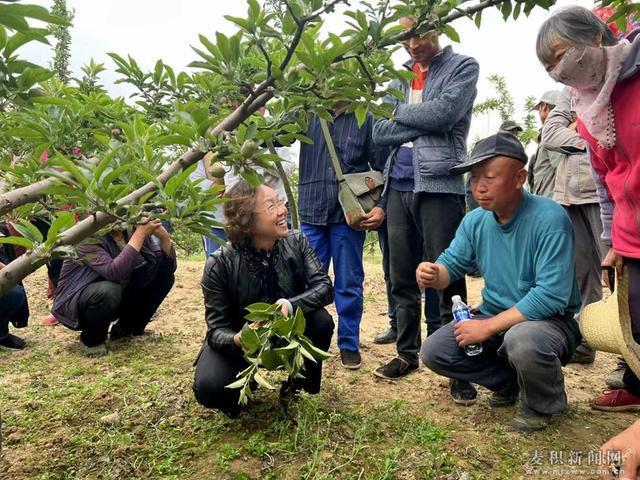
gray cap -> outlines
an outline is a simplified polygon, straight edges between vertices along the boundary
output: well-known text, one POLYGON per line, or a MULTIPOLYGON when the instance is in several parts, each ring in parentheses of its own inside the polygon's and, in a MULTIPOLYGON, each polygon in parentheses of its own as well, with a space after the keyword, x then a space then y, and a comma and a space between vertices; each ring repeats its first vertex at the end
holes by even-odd
POLYGON ((478 141, 474 146, 469 159, 465 162, 449 169, 450 175, 458 175, 472 170, 473 166, 491 158, 498 156, 506 156, 522 162, 523 166, 527 163, 528 159, 522 144, 512 133, 500 132, 499 133, 478 141))
POLYGON ((523 128, 513 120, 507 120, 502 123, 499 128, 501 130, 508 131, 514 133, 515 135, 517 131, 522 132, 523 128))
POLYGON ((543 103, 554 106, 558 104, 560 98, 561 92, 555 90, 551 90, 543 93, 538 102, 533 106, 531 110, 537 110, 539 106, 543 103))

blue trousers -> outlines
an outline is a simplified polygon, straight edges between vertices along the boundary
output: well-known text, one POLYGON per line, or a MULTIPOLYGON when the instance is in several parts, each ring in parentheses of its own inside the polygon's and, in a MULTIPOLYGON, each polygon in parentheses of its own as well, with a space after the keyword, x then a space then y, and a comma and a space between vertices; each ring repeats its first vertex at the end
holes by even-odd
MULTIPOLYGON (((202 236, 202 241, 205 252, 206 257, 207 257, 214 253, 222 244, 210 237, 206 236, 202 236)), ((211 228, 211 232, 218 237, 224 242, 227 238, 225 232, 223 228, 211 228)))
POLYGON ((349 227, 346 223, 342 222, 320 226, 302 223, 301 228, 318 256, 324 268, 328 271, 329 266, 332 261, 335 279, 334 286, 336 311, 338 315, 338 329, 337 342, 339 350, 359 351, 359 329, 362 316, 364 299, 363 294, 364 271, 363 266, 363 251, 365 236, 365 232, 357 231, 349 227))
POLYGON ((25 326, 29 313, 26 294, 24 288, 20 285, 16 285, 5 294, 0 297, 0 339, 6 338, 9 334, 9 323, 20 326, 25 326))

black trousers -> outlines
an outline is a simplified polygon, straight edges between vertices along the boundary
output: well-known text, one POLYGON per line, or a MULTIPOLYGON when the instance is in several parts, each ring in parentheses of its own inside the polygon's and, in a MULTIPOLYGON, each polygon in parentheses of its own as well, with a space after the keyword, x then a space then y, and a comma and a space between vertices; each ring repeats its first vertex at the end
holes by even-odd
POLYGON ((90 284, 82 292, 79 299, 77 309, 80 322, 82 343, 90 347, 104 343, 107 338, 110 324, 118 318, 118 328, 123 334, 141 335, 154 314, 171 289, 175 280, 173 273, 165 271, 160 271, 145 285, 140 285, 133 281, 125 286, 109 281, 101 281, 90 284))
MULTIPOLYGON (((239 390, 225 387, 235 381, 238 373, 247 368, 248 364, 244 358, 240 349, 231 354, 211 348, 207 343, 203 348, 197 361, 193 388, 196 400, 205 407, 218 409, 226 413, 231 412, 237 409, 239 397, 239 390)), ((306 323, 305 334, 315 346, 325 351, 329 348, 334 329, 333 317, 323 308, 306 315, 306 323)), ((322 362, 315 363, 305 359, 304 379, 295 379, 294 388, 304 390, 309 393, 314 394, 318 393, 320 389, 322 370, 322 362)))
POLYGON ((9 334, 9 322, 20 325, 25 323, 29 315, 26 293, 22 285, 16 285, 6 293, 0 297, 0 340, 5 339, 9 334))
MULTIPOLYGON (((463 195, 402 192, 390 189, 388 194, 387 213, 390 262, 390 271, 392 294, 396 303, 397 329, 398 334, 396 343, 398 355, 410 363, 417 365, 421 342, 421 293, 416 281, 415 271, 421 261, 434 262, 441 253, 449 246, 464 215, 464 199, 463 195)), ((457 294, 466 300, 466 283, 463 279, 452 283, 445 291, 437 291, 438 315, 429 321, 429 334, 433 333, 438 325, 444 325, 452 319, 451 306, 451 297, 457 294)))
MULTIPOLYGON (((640 344, 640 259, 624 258, 624 262, 628 270, 629 278, 629 308, 632 324, 632 332, 635 342, 640 344)), ((626 389, 632 394, 636 396, 640 396, 640 379, 628 365, 624 373, 623 382, 626 389)))

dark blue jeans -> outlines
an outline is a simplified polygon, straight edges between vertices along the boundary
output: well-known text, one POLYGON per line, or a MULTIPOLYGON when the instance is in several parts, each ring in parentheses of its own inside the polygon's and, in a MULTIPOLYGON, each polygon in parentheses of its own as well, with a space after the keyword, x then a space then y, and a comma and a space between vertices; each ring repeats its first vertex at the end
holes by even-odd
MULTIPOLYGON (((214 253, 222 244, 210 237, 206 236, 202 236, 202 242, 206 257, 207 257, 214 253)), ((211 232, 218 237, 224 242, 227 238, 225 232, 223 228, 211 228, 211 232)))
POLYGON ((0 340, 6 338, 9 334, 9 323, 23 324, 26 320, 25 315, 28 317, 27 299, 24 288, 20 285, 16 285, 4 295, 0 296, 0 340))
POLYGON ((346 223, 342 222, 321 226, 302 223, 301 228, 315 251, 325 270, 328 271, 330 263, 333 262, 333 268, 335 279, 335 304, 338 317, 338 329, 337 342, 339 350, 359 351, 360 322, 362 317, 364 300, 363 293, 364 272, 363 265, 363 251, 365 236, 365 232, 352 229, 346 223))

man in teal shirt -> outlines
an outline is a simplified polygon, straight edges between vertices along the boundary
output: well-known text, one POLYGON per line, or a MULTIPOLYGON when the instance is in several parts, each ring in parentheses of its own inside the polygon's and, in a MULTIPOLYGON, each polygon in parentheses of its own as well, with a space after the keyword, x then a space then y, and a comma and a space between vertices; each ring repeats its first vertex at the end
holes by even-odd
MULTIPOLYGON (((522 433, 543 429, 550 423, 552 415, 564 411, 567 402, 561 366, 569 361, 581 337, 573 315, 580 310, 580 298, 575 276, 573 228, 562 207, 549 199, 530 194, 523 189, 527 176, 525 168, 527 158, 521 143, 511 134, 499 133, 476 143, 469 161, 449 170, 453 175, 471 171, 471 188, 473 196, 480 206, 465 217, 448 249, 434 263, 422 262, 415 274, 419 286, 441 289, 471 271, 476 263, 485 280, 479 315, 475 319, 442 327, 425 341, 421 350, 421 358, 427 367, 441 375, 482 385, 494 392, 489 402, 494 407, 514 405, 522 393, 521 407, 511 425, 522 433), (482 343, 484 348, 480 356, 468 357, 462 347, 482 343)), ((465 404, 473 403, 477 395, 474 389, 467 392, 465 404)))

